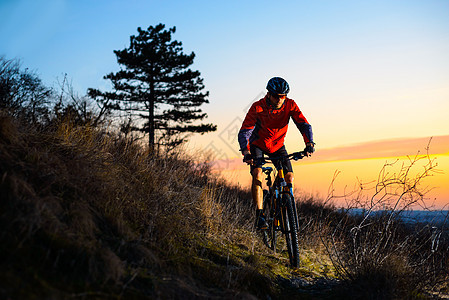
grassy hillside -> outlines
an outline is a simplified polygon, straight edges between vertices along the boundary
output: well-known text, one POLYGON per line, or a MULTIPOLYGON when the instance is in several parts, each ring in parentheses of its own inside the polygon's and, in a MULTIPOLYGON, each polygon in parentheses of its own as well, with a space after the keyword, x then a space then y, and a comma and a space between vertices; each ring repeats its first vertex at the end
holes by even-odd
MULTIPOLYGON (((117 135, 87 126, 76 126, 67 121, 50 128, 36 130, 2 113, 0 120, 1 227, 0 246, 1 265, 0 282, 0 297, 13 299, 89 297, 100 298, 159 297, 163 298, 182 297, 190 298, 203 297, 255 296, 280 295, 280 287, 275 283, 277 276, 289 277, 291 270, 286 267, 286 256, 269 254, 252 228, 253 215, 248 192, 228 185, 212 175, 207 165, 196 164, 192 159, 180 154, 150 157, 140 146, 117 135)), ((309 266, 302 272, 317 273, 320 267, 309 266)))
POLYGON ((253 229, 253 209, 248 191, 231 186, 211 173, 208 165, 195 163, 195 159, 179 153, 167 155, 149 156, 145 149, 121 136, 102 129, 75 125, 69 119, 38 130, 1 112, 0 117, 0 267, 0 299, 64 299, 69 298, 98 299, 181 298, 186 299, 235 298, 286 299, 359 298, 369 299, 410 298, 427 298, 431 294, 422 292, 438 288, 443 291, 448 262, 444 244, 430 255, 428 234, 413 239, 408 234, 395 230, 383 250, 370 255, 371 243, 382 226, 360 234, 364 239, 355 241, 351 230, 359 220, 309 199, 301 199, 299 208, 303 220, 300 231, 301 265, 299 269, 290 269, 285 253, 273 254, 261 243, 261 239, 253 229), (429 263, 408 247, 421 246, 422 253, 437 263, 439 272, 431 264, 420 268, 416 262, 429 263), (421 277, 424 273, 437 284, 432 287, 421 277))

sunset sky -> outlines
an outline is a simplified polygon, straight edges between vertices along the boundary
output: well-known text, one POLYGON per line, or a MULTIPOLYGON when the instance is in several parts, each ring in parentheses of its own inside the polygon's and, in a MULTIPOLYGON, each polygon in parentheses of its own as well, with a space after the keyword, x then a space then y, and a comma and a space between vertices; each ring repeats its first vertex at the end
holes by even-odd
MULTIPOLYGON (((106 74, 119 69, 113 50, 123 49, 129 45, 129 36, 135 34, 138 28, 163 23, 177 28, 174 38, 183 42, 184 52, 197 54, 193 68, 200 71, 210 95, 210 104, 202 108, 209 114, 208 121, 219 125, 216 133, 191 138, 190 149, 206 149, 223 161, 240 161, 236 135, 250 103, 264 96, 266 83, 272 76, 281 76, 291 84, 289 98, 294 98, 313 127, 317 149, 316 155, 298 166, 298 177, 305 173, 297 188, 312 193, 324 193, 335 171, 340 170, 341 186, 352 185, 361 177, 375 178, 386 159, 422 153, 432 136, 429 153, 439 160, 439 166, 445 174, 437 175, 430 184, 438 186, 432 194, 440 208, 449 202, 449 0, 406 0, 364 1, 355 0, 273 1, 156 1, 130 0, 126 1, 10 0, 0 0, 0 55, 21 60, 23 66, 35 70, 47 85, 57 86, 66 73, 76 91, 83 96, 88 88, 109 89, 109 83, 101 78, 106 74)), ((295 127, 291 126, 286 142, 288 151, 302 150, 304 145, 295 127)), ((227 175, 246 167, 239 162, 226 169, 227 175)), ((243 176, 235 180, 247 184, 243 176)))

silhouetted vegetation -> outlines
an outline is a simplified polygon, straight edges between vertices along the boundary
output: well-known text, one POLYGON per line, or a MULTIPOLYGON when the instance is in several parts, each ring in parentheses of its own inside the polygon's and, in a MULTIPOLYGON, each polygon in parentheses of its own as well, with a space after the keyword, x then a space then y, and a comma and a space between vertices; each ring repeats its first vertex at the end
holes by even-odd
POLYGON ((140 131, 149 134, 149 143, 151 150, 156 145, 163 145, 166 149, 171 149, 186 141, 187 133, 204 133, 217 130, 214 124, 203 124, 197 125, 193 122, 202 120, 208 116, 199 107, 207 102, 208 92, 202 92, 204 85, 199 71, 193 71, 188 67, 192 65, 195 56, 193 52, 188 55, 183 53, 182 43, 172 39, 172 35, 175 31, 175 27, 164 31, 165 25, 159 24, 144 31, 139 27, 137 36, 132 35, 130 39, 130 46, 123 50, 116 50, 117 62, 125 68, 115 73, 111 73, 105 76, 113 85, 114 92, 103 92, 96 89, 89 89, 89 95, 105 106, 113 110, 125 112, 128 121, 122 128, 127 131, 140 131))
POLYGON ((4 57, 0 57, 0 109, 9 111, 9 113, 17 117, 23 117, 33 124, 48 122, 50 111, 49 106, 51 102, 52 90, 45 86, 37 75, 27 69, 22 70, 19 61, 14 59, 9 60, 4 57))
MULTIPOLYGON (((424 224, 420 223, 406 224, 401 217, 412 205, 425 204, 425 196, 429 188, 422 183, 422 179, 439 172, 436 162, 427 154, 418 154, 393 170, 394 164, 387 163, 380 172, 377 182, 360 185, 360 189, 345 196, 349 207, 344 210, 337 210, 324 203, 321 210, 308 215, 306 213, 312 207, 317 207, 315 202, 302 202, 300 209, 305 217, 304 227, 314 228, 324 245, 338 276, 351 292, 351 298, 386 299, 404 299, 424 297, 426 293, 443 288, 447 293, 449 273, 449 251, 448 216, 446 211, 446 219, 442 222, 438 220, 424 224), (352 213, 354 208, 359 208, 359 214, 352 213), (418 162, 424 162, 418 166, 418 162)), ((306 229, 306 236, 311 234, 306 229)))
MULTIPOLYGON (((0 294, 16 298, 43 297, 63 298, 75 295, 112 296, 141 295, 156 296, 164 290, 167 295, 187 292, 182 286, 186 285, 195 293, 212 285, 227 288, 229 293, 240 284, 238 277, 254 272, 245 262, 251 254, 249 250, 255 240, 243 233, 244 227, 248 231, 249 207, 237 203, 245 199, 243 191, 226 186, 208 173, 207 166, 198 167, 193 160, 174 156, 148 159, 148 153, 135 144, 130 144, 124 139, 87 126, 75 126, 69 122, 63 122, 49 131, 37 131, 19 124, 12 118, 2 113, 0 122, 1 128, 1 225, 2 287, 0 294), (228 261, 227 252, 236 251, 243 246, 241 257, 234 255, 228 261), (234 249, 229 245, 240 240, 242 244, 234 249), (226 272, 233 272, 234 278, 228 282, 226 272), (202 280, 207 280, 209 284, 197 286, 202 280)), ((255 275, 268 282, 262 275, 255 275)))

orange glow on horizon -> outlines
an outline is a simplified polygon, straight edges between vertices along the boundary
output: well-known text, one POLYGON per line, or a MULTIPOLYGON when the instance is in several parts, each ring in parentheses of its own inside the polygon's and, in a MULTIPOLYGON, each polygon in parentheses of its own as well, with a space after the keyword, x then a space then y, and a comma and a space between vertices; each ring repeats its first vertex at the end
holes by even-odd
MULTIPOLYGON (((301 195, 312 196, 316 199, 325 201, 331 193, 330 186, 333 181, 332 190, 334 197, 332 201, 338 207, 346 207, 352 197, 340 197, 358 189, 361 183, 371 186, 378 180, 379 174, 385 164, 397 161, 393 166, 386 169, 391 173, 398 172, 402 164, 406 165, 417 156, 421 157, 425 156, 426 150, 416 151, 414 155, 405 156, 410 152, 410 148, 415 149, 417 144, 427 146, 428 140, 422 139, 411 139, 407 140, 392 141, 388 143, 382 142, 368 143, 349 147, 319 150, 310 158, 306 158, 297 162, 292 162, 295 174, 294 190, 301 195), (385 144, 389 147, 388 151, 376 151, 376 149, 385 148, 385 144), (386 152, 400 154, 396 156, 386 154, 386 152), (338 174, 334 181, 334 174, 338 174)), ((436 168, 439 172, 423 179, 418 187, 422 190, 429 190, 425 195, 425 206, 437 209, 449 209, 449 136, 443 136, 432 139, 429 152, 430 159, 436 163, 436 168), (439 154, 431 154, 436 152, 439 154)), ((248 166, 242 163, 240 158, 228 162, 229 167, 224 169, 221 173, 229 182, 250 188, 251 178, 248 166)), ((412 169, 412 175, 422 171, 427 159, 420 159, 412 169)), ((370 191, 368 189, 365 197, 369 197, 370 191)), ((420 209, 416 205, 414 209, 420 209)))
MULTIPOLYGON (((408 164, 408 158, 403 158, 349 160, 328 162, 322 162, 303 164, 294 161, 293 166, 295 174, 295 183, 294 181, 295 193, 307 196, 311 196, 318 200, 323 201, 329 197, 331 193, 330 185, 333 181, 332 192, 334 196, 332 202, 338 207, 346 207, 352 196, 342 197, 358 190, 361 183, 372 187, 379 177, 379 173, 385 164, 396 162, 391 169, 386 168, 388 172, 393 173, 397 171, 403 163, 408 164)), ((425 196, 425 206, 440 209, 448 209, 449 199, 449 155, 438 155, 431 157, 437 164, 437 169, 444 171, 441 173, 436 173, 429 177, 425 178, 421 181, 420 189, 431 189, 425 196)), ((230 170, 225 170, 221 172, 224 178, 230 182, 245 187, 250 187, 251 182, 251 178, 248 167, 243 165, 241 168, 230 170)), ((418 172, 422 171, 422 164, 425 161, 420 161, 412 170, 413 176, 418 172)), ((367 196, 371 193, 368 189, 367 196)))

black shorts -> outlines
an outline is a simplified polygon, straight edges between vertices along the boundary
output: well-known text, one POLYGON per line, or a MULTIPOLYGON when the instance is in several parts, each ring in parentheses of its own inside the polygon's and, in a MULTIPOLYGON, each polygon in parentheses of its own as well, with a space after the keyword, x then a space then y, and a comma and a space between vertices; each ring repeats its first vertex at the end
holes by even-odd
MULTIPOLYGON (((250 171, 252 175, 252 171, 256 168, 261 168, 262 166, 265 162, 263 158, 263 153, 267 154, 270 158, 273 157, 285 156, 288 155, 287 150, 286 152, 285 146, 283 146, 278 150, 270 154, 263 151, 263 150, 256 146, 250 145, 250 150, 253 160, 254 164, 250 166, 250 171)), ((292 166, 290 160, 291 159, 285 158, 283 160, 283 167, 284 173, 291 172, 293 172, 292 166)), ((274 160, 273 163, 276 167, 276 168, 280 166, 279 160, 274 160)))

